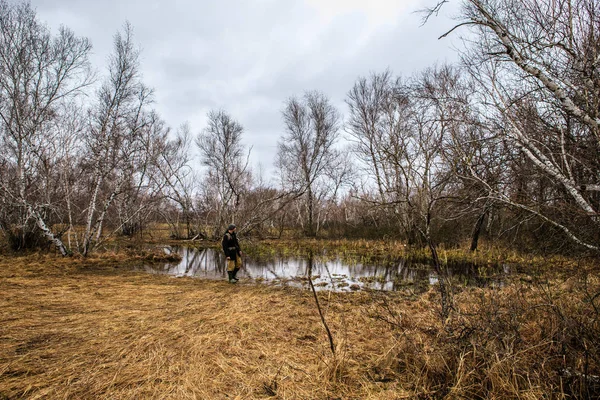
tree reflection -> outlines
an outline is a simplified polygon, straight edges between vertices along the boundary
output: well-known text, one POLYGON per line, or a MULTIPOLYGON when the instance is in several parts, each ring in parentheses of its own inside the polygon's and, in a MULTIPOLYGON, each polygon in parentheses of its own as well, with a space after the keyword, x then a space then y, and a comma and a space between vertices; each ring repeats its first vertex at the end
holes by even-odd
MULTIPOLYGON (((396 291, 409 288, 414 291, 425 291, 430 285, 438 283, 438 275, 431 266, 401 258, 390 260, 371 260, 363 263, 349 262, 339 258, 324 259, 321 255, 310 252, 303 257, 290 257, 274 256, 267 258, 254 259, 245 255, 243 265, 238 277, 269 283, 287 285, 308 288, 309 277, 316 291, 321 290, 344 291, 366 289, 388 291, 396 291)), ((181 246, 172 248, 172 251, 180 255, 182 260, 178 262, 144 267, 147 272, 210 279, 224 279, 226 275, 225 258, 221 251, 210 248, 199 249, 181 246)), ((478 286, 501 285, 503 276, 508 273, 503 266, 480 266, 461 264, 447 266, 449 276, 455 283, 470 286, 478 286)))

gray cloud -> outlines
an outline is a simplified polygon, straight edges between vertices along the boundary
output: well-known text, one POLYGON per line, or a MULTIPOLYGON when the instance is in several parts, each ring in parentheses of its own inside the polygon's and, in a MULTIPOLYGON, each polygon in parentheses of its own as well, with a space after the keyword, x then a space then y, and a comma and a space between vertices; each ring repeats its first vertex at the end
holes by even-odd
POLYGON ((319 90, 328 95, 341 112, 345 113, 344 97, 358 77, 389 68, 396 74, 409 75, 437 63, 456 60, 451 39, 437 40, 439 36, 452 26, 452 20, 440 17, 421 27, 420 16, 411 12, 430 4, 430 0, 372 0, 368 2, 353 0, 296 0, 292 1, 266 0, 243 1, 239 0, 213 1, 173 0, 169 1, 119 0, 32 0, 40 19, 54 29, 63 23, 80 35, 90 38, 94 46, 93 62, 101 73, 105 70, 106 60, 111 51, 113 36, 127 20, 133 25, 136 40, 142 50, 142 71, 145 82, 156 90, 156 108, 172 127, 188 120, 194 132, 199 132, 204 126, 206 114, 210 109, 221 108, 232 114, 246 129, 245 142, 253 147, 253 162, 270 170, 278 139, 282 131, 281 112, 284 101, 291 96, 300 95, 306 90, 319 90))

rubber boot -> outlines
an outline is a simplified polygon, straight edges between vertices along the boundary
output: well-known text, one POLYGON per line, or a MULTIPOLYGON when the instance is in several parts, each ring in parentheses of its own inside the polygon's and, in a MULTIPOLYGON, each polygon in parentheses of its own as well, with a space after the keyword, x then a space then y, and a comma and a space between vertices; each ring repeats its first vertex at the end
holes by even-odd
POLYGON ((236 279, 235 281, 234 275, 234 271, 227 271, 229 280, 229 283, 236 283, 237 281, 236 279))
POLYGON ((240 268, 234 268, 233 273, 232 271, 233 281, 234 279, 236 283, 239 279, 236 276, 240 268))

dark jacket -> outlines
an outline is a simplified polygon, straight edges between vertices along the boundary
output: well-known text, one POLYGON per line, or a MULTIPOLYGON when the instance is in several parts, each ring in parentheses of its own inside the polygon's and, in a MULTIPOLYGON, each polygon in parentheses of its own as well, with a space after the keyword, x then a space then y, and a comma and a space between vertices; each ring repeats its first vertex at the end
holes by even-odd
POLYGON ((235 232, 226 231, 223 237, 222 243, 222 247, 225 255, 231 259, 235 259, 236 257, 241 251, 239 243, 235 232))

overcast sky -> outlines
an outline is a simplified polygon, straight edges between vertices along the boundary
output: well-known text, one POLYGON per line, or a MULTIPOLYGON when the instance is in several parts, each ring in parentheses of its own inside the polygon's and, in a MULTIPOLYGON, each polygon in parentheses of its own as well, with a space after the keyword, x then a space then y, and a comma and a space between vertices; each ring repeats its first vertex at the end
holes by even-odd
POLYGON ((281 115, 284 101, 291 96, 300 96, 305 90, 318 90, 327 95, 342 114, 348 113, 344 98, 358 77, 389 69, 397 75, 409 76, 436 63, 453 62, 457 59, 455 48, 459 42, 457 36, 438 40, 454 23, 450 18, 458 1, 447 4, 442 14, 421 27, 421 16, 416 11, 431 5, 437 0, 245 0, 31 0, 40 20, 46 22, 54 32, 63 23, 78 35, 88 37, 93 45, 92 61, 99 73, 105 74, 107 58, 112 49, 113 36, 127 20, 132 24, 136 41, 142 50, 141 65, 144 83, 155 89, 155 108, 172 128, 188 121, 195 135, 204 128, 207 112, 212 109, 224 109, 245 127, 244 143, 253 147, 251 160, 255 168, 260 164, 270 177, 277 142, 283 130, 281 115))

